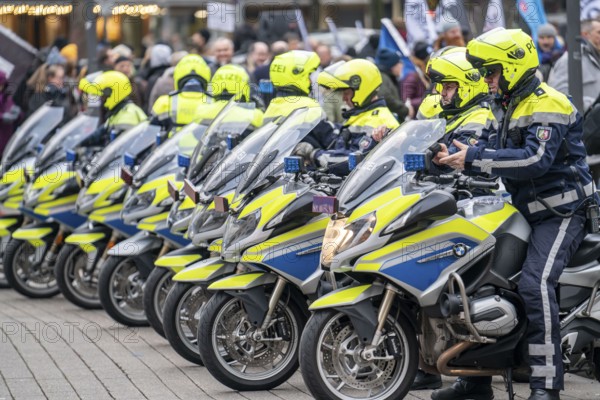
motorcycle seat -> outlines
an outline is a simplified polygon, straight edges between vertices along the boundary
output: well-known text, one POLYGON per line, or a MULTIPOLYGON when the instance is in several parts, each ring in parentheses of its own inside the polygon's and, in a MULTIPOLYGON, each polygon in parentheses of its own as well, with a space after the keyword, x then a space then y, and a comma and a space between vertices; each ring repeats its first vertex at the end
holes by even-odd
POLYGON ((566 267, 576 267, 584 265, 595 261, 600 258, 600 234, 588 234, 584 239, 574 255, 566 267))

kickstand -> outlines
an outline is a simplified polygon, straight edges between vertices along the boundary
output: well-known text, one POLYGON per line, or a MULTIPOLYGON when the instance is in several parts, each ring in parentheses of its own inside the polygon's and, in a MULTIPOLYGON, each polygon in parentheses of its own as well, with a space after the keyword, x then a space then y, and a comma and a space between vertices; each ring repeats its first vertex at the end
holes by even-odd
POLYGON ((508 367, 510 368, 507 368, 504 377, 506 389, 508 393, 508 400, 514 400, 515 398, 515 393, 513 389, 512 374, 512 368, 508 367))

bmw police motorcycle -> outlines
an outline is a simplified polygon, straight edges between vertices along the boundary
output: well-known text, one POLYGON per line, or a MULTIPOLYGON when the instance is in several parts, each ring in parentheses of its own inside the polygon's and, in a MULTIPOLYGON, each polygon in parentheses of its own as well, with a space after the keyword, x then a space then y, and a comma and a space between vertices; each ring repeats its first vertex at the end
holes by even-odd
MULTIPOLYGON (((54 107, 49 104, 44 104, 25 121, 19 127, 11 137, 2 155, 0 175, 0 200, 1 204, 0 229, 0 258, 3 258, 4 251, 11 237, 11 233, 21 226, 24 220, 24 215, 18 210, 22 202, 26 181, 26 174, 33 175, 35 159, 42 146, 54 133, 62 121, 65 108, 59 107, 54 107)), ((4 275, 2 263, 0 263, 0 287, 10 287, 4 275)))
POLYGON ((108 256, 107 251, 121 240, 138 232, 135 226, 124 224, 120 216, 127 187, 120 176, 124 154, 128 152, 139 154, 142 159, 149 151, 160 128, 147 122, 141 123, 116 137, 113 132, 110 143, 88 163, 82 166, 76 152, 68 150, 68 156, 73 160, 75 169, 79 172, 77 178, 80 189, 76 203, 77 212, 87 218, 87 222, 80 226, 65 239, 65 244, 59 252, 55 268, 55 275, 60 290, 65 298, 77 306, 84 308, 101 308, 97 287, 100 268, 108 256))
MULTIPOLYGON (((300 365, 305 383, 316 398, 338 399, 357 398, 381 399, 406 397, 418 367, 436 374, 462 376, 505 375, 512 399, 511 371, 525 364, 527 319, 522 301, 517 292, 519 274, 527 250, 530 228, 523 216, 500 196, 469 197, 471 190, 494 188, 492 182, 457 176, 437 177, 427 173, 433 145, 445 134, 442 120, 410 121, 393 132, 360 163, 340 189, 330 210, 333 214, 328 224, 321 254, 321 267, 330 276, 344 274, 356 281, 352 286, 331 292, 310 304, 311 315, 301 339, 300 365)), ((588 236, 560 278, 561 329, 566 370, 586 370, 600 379, 599 323, 600 319, 600 243, 596 236, 588 236)))
MULTIPOLYGON (((319 172, 301 173, 303 162, 301 157, 290 157, 295 147, 321 120, 321 108, 304 108, 293 112, 277 131, 269 138, 236 190, 222 243, 221 259, 207 260, 204 270, 208 272, 228 270, 230 275, 210 283, 207 290, 215 292, 201 312, 198 330, 198 341, 201 358, 210 373, 222 383, 237 390, 262 390, 274 388, 287 380, 297 370, 300 335, 308 315, 307 302, 317 297, 322 274, 318 266, 318 257, 328 217, 312 209, 313 196, 318 195, 332 195, 341 183, 341 178, 319 172)), ((192 273, 191 268, 178 274, 192 273)))
POLYGON ((95 130, 99 122, 98 117, 83 113, 68 122, 42 146, 35 160, 35 169, 25 190, 22 205, 19 210, 32 221, 13 232, 4 254, 4 266, 6 277, 12 287, 23 295, 34 298, 55 296, 59 291, 54 273, 54 268, 57 256, 64 243, 65 236, 84 222, 85 218, 77 214, 75 206, 79 189, 76 179, 76 173, 67 159, 66 152, 69 149, 83 148, 83 152, 89 157, 98 150, 84 145, 85 141, 95 130))

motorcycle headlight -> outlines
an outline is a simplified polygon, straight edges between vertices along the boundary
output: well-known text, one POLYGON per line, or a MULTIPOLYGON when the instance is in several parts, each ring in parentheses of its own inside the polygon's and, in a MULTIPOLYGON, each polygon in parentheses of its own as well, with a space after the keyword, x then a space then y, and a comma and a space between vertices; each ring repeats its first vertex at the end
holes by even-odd
POLYGON ((242 218, 229 218, 223 240, 223 247, 224 249, 250 235, 254 232, 260 220, 261 215, 260 210, 258 210, 242 218))
POLYGON ((143 193, 134 193, 133 195, 129 196, 124 206, 124 210, 131 210, 141 208, 145 208, 150 207, 154 199, 155 195, 155 190, 151 190, 143 193))
POLYGON ((224 212, 220 212, 214 209, 210 210, 206 210, 202 212, 195 215, 190 225, 190 237, 198 233, 208 231, 214 230, 225 224, 229 213, 224 212))
POLYGON ((321 264, 325 269, 329 269, 336 256, 350 248, 359 245, 367 240, 372 233, 377 221, 375 212, 373 212, 347 225, 347 218, 339 219, 330 221, 325 233, 321 255, 321 264))
POLYGON ((124 186, 122 187, 111 194, 108 198, 109 200, 113 201, 117 201, 123 198, 127 189, 128 188, 124 186))

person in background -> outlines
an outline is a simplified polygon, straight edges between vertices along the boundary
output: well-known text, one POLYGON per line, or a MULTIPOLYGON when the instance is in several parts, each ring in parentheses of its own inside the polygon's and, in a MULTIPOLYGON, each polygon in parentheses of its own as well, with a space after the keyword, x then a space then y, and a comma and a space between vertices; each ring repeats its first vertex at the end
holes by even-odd
POLYGON ((323 70, 332 64, 332 57, 331 50, 330 46, 327 45, 323 43, 321 43, 316 46, 315 47, 315 51, 319 57, 320 61, 319 72, 323 70))
POLYGON ((16 126, 22 114, 20 107, 14 103, 12 97, 8 91, 8 79, 6 74, 0 70, 0 155, 3 151, 10 138, 14 132, 16 126))
POLYGON ((277 41, 271 44, 270 52, 273 58, 267 63, 261 66, 257 67, 251 75, 254 83, 258 83, 262 80, 269 80, 269 72, 272 61, 276 56, 286 53, 289 49, 287 42, 283 41, 277 41))
POLYGON ((130 58, 128 59, 133 59, 133 53, 132 49, 128 46, 124 44, 120 44, 114 47, 115 48, 110 49, 108 53, 112 64, 114 65, 117 59, 121 57, 130 58))
POLYGON ((401 122, 405 120, 409 113, 409 109, 401 99, 399 91, 399 83, 402 79, 403 65, 400 53, 383 48, 378 50, 376 56, 376 63, 380 71, 382 78, 382 84, 379 93, 379 97, 383 98, 391 112, 396 114, 399 121, 401 122))
POLYGON ((440 33, 433 46, 434 52, 442 48, 449 46, 455 46, 462 47, 466 46, 462 31, 461 26, 459 22, 455 20, 445 20, 440 24, 439 33, 440 33))
POLYGON ((375 60, 377 50, 379 46, 380 34, 376 33, 369 36, 367 44, 363 47, 357 55, 357 58, 363 58, 371 60, 375 60))
POLYGON ((287 42, 289 50, 302 50, 301 45, 301 41, 300 37, 297 33, 293 32, 289 32, 284 35, 283 39, 287 42))
POLYGON ((246 70, 251 76, 257 68, 261 66, 266 65, 269 61, 270 56, 269 49, 268 45, 263 42, 254 42, 249 46, 248 50, 248 54, 246 62, 246 70))
MULTIPOLYGON (((244 17, 242 24, 237 26, 233 34, 234 51, 241 54, 246 53, 250 53, 252 44, 256 42, 258 38, 256 30, 252 24, 244 17)), ((251 7, 246 7, 245 11, 251 10, 251 7)))
POLYGON ((68 98, 64 87, 65 71, 65 66, 58 64, 48 65, 44 64, 38 70, 29 80, 28 84, 34 91, 33 95, 30 97, 28 107, 28 116, 37 110, 40 106, 49 101, 51 101, 53 105, 65 108, 64 120, 68 120, 72 115, 68 98))
POLYGON ((157 81, 152 90, 149 97, 149 104, 153 105, 158 98, 163 95, 167 95, 174 90, 174 78, 173 78, 175 67, 179 61, 189 53, 183 51, 173 53, 170 58, 171 67, 166 70, 163 74, 157 81))
POLYGON ((214 56, 215 62, 211 67, 212 73, 216 72, 217 69, 223 66, 231 63, 234 53, 234 44, 230 39, 225 37, 221 37, 216 40, 212 46, 212 51, 214 56))
POLYGON ((405 77, 401 84, 400 89, 402 100, 404 102, 409 101, 411 108, 409 111, 409 117, 414 118, 414 114, 419 108, 422 101, 430 87, 430 83, 425 74, 426 65, 433 50, 431 46, 426 43, 421 41, 415 43, 411 60, 417 69, 405 77))
MULTIPOLYGON (((584 110, 579 110, 584 114, 596 100, 600 93, 600 21, 596 20, 587 20, 581 22, 581 35, 583 39, 581 47, 582 49, 581 59, 583 82, 583 96, 584 110)), ((547 81, 548 85, 556 89, 564 94, 569 95, 568 70, 568 52, 565 52, 556 62, 554 66, 551 70, 547 81)))
POLYGON ((122 73, 127 76, 130 81, 131 85, 132 92, 130 96, 131 100, 137 105, 143 109, 145 108, 144 101, 146 97, 144 91, 144 86, 136 80, 135 73, 135 69, 132 60, 127 57, 121 56, 115 60, 114 69, 117 71, 122 73))
POLYGON ((549 23, 539 26, 537 33, 538 37, 537 45, 537 49, 540 65, 538 69, 542 75, 543 81, 547 81, 551 70, 557 60, 561 57, 565 50, 564 46, 560 42, 558 38, 558 33, 555 27, 552 24, 549 23))
POLYGON ((207 45, 211 37, 210 32, 206 29, 203 28, 194 33, 191 37, 191 46, 190 53, 196 54, 200 55, 204 57, 207 55, 207 51, 208 47, 207 45))
POLYGON ((150 54, 146 71, 140 76, 147 82, 146 89, 146 104, 150 107, 152 103, 149 103, 149 96, 156 82, 164 72, 164 71, 170 67, 170 57, 172 53, 171 48, 164 44, 157 44, 149 49, 150 54))

